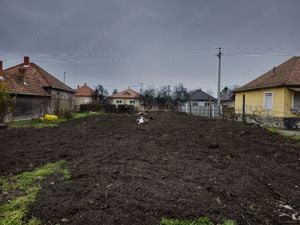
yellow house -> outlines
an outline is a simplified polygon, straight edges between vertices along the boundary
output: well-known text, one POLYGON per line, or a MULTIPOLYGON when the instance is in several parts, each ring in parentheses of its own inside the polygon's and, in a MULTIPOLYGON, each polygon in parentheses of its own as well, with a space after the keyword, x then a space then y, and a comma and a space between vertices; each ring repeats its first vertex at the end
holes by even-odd
POLYGON ((109 95, 110 103, 117 106, 120 105, 132 105, 136 108, 140 108, 141 105, 140 100, 140 95, 136 92, 133 90, 128 88, 128 89, 117 93, 110 96, 109 95))
POLYGON ((246 117, 247 120, 253 120, 259 123, 264 123, 286 128, 297 128, 300 121, 300 57, 296 56, 267 72, 261 76, 241 87, 235 90, 235 112, 237 116, 241 118, 244 110, 246 117))

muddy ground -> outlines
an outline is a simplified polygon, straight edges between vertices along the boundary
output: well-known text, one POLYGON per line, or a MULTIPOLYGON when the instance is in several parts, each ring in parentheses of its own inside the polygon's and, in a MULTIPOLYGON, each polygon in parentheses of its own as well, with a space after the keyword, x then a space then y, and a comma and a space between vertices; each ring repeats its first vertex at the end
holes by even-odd
POLYGON ((0 175, 5 176, 28 170, 58 160, 65 159, 68 163, 72 178, 70 182, 55 180, 54 186, 51 178, 44 182, 37 201, 31 208, 31 214, 43 220, 45 224, 82 224, 157 225, 162 217, 189 219, 207 215, 217 222, 224 218, 236 220, 238 224, 255 225, 269 225, 298 224, 290 216, 296 211, 300 212, 300 151, 295 142, 269 132, 256 126, 219 120, 209 120, 197 117, 172 113, 154 114, 154 120, 145 125, 137 125, 131 115, 106 115, 70 121, 53 128, 35 129, 12 129, 0 132, 0 175), (283 208, 279 204, 292 206, 293 210, 283 208))

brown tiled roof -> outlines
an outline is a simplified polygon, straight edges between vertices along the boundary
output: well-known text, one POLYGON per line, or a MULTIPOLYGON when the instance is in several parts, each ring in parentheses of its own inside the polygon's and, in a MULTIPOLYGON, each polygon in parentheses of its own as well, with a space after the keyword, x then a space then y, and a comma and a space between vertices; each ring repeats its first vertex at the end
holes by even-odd
POLYGON ((0 80, 4 85, 10 93, 23 94, 32 95, 47 96, 51 96, 49 92, 47 92, 45 88, 51 88, 71 92, 75 91, 63 83, 34 63, 30 63, 28 67, 24 67, 24 63, 21 64, 17 65, 4 70, 3 73, 4 80, 0 80))
POLYGON ((33 65, 37 69, 47 82, 51 88, 62 90, 70 92, 74 92, 74 90, 56 78, 52 75, 47 72, 37 65, 33 63, 30 64, 33 65))
POLYGON ((133 90, 132 89, 128 89, 123 91, 122 91, 110 96, 109 98, 113 98, 117 99, 115 98, 124 99, 137 99, 139 98, 139 94, 133 90))
POLYGON ((88 84, 84 84, 83 86, 77 88, 76 93, 75 91, 75 96, 79 96, 90 97, 94 96, 95 93, 93 89, 88 86, 86 85, 88 84))
POLYGON ((300 57, 298 56, 294 56, 285 62, 276 67, 250 82, 243 86, 235 90, 235 92, 248 91, 258 89, 266 88, 290 86, 300 86, 300 57))

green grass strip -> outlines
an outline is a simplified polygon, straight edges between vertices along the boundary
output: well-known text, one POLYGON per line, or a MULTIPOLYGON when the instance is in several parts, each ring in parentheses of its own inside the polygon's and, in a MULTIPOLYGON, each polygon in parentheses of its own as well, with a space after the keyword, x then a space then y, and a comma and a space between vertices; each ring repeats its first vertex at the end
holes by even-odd
MULTIPOLYGON (((161 225, 214 225, 209 218, 205 217, 204 217, 193 220, 182 220, 174 219, 162 218, 160 224, 161 225)), ((225 221, 221 224, 218 225, 234 225, 236 224, 232 221, 229 220, 225 221)))
POLYGON ((39 119, 40 118, 34 119, 25 120, 13 121, 8 123, 9 127, 14 128, 39 128, 37 129, 48 127, 55 127, 60 125, 58 124, 74 119, 78 119, 87 117, 91 116, 100 115, 106 114, 102 112, 83 112, 81 113, 74 113, 72 114, 72 118, 68 119, 64 118, 59 118, 56 120, 48 120, 50 121, 39 119))
POLYGON ((57 174, 62 176, 61 179, 66 180, 70 179, 70 175, 67 169, 65 161, 59 161, 54 163, 50 163, 40 168, 38 168, 30 172, 25 172, 14 176, 9 178, 0 178, 0 185, 2 193, 6 193, 7 196, 17 196, 8 200, 0 206, 0 225, 38 225, 42 222, 37 218, 31 218, 28 222, 24 221, 24 220, 28 213, 28 209, 29 205, 35 202, 39 191, 41 187, 40 187, 39 183, 50 175, 57 174))

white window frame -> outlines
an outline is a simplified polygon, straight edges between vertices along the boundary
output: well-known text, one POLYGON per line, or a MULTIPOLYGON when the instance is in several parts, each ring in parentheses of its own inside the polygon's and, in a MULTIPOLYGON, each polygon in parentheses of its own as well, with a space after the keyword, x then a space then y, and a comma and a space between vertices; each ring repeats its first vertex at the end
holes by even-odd
POLYGON ((263 104, 264 111, 265 110, 269 110, 269 111, 273 110, 274 102, 274 96, 273 91, 266 91, 268 92, 264 92, 263 101, 264 99, 263 104), (272 94, 272 103, 271 108, 266 108, 266 94, 272 94))
POLYGON ((292 98, 292 105, 291 103, 292 110, 295 110, 295 94, 299 92, 293 91, 292 98))

